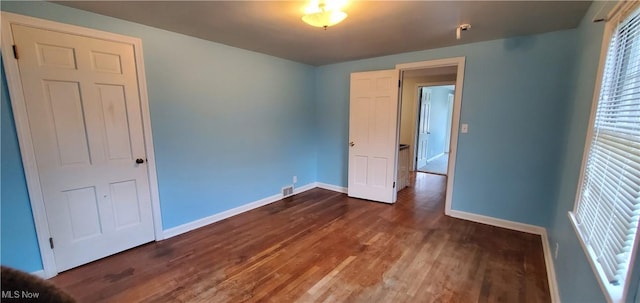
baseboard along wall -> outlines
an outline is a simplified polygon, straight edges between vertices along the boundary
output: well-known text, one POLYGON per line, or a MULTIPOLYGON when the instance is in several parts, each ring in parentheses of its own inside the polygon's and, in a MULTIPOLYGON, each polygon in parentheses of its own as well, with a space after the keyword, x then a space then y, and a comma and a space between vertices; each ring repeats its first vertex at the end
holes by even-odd
POLYGON ((44 270, 39 270, 37 271, 31 272, 30 274, 38 277, 43 279, 47 279, 45 275, 45 274, 44 270))
POLYGON ((427 158, 427 162, 430 162, 440 157, 440 156, 444 156, 444 152, 439 154, 438 154, 428 159, 427 158))
POLYGON ((451 217, 498 227, 538 235, 540 235, 542 243, 546 269, 551 299, 553 303, 561 303, 560 299, 552 253, 546 230, 544 227, 495 218, 456 210, 446 210, 445 214, 451 217))
POLYGON ((325 183, 320 182, 316 182, 316 187, 333 191, 343 193, 348 193, 348 189, 346 187, 342 187, 325 183))
MULTIPOLYGON (((228 218, 272 203, 280 200, 283 198, 282 194, 276 194, 256 201, 254 201, 243 205, 206 217, 175 227, 164 230, 163 235, 163 239, 167 239, 205 226, 228 218)), ((293 195, 295 195, 312 189, 318 187, 315 181, 314 182, 294 189, 293 195)))
MULTIPOLYGON (((546 230, 545 228, 539 226, 527 224, 491 217, 455 210, 448 209, 444 213, 451 217, 508 229, 533 234, 540 235, 542 243, 551 298, 553 303, 560 303, 560 299, 551 250, 546 230)), ((245 212, 280 200, 283 198, 281 194, 276 194, 271 196, 239 206, 235 208, 178 226, 163 231, 163 239, 167 239, 205 226, 245 212)), ((348 188, 320 182, 314 182, 294 189, 294 195, 316 188, 320 188, 341 193, 348 193, 348 188)), ((32 273, 44 277, 44 271, 32 273)))

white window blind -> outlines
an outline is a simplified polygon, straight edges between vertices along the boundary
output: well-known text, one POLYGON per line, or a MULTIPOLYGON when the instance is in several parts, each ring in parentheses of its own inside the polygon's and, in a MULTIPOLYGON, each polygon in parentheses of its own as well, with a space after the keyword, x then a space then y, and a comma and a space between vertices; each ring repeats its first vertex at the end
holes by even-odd
POLYGON ((632 12, 628 12, 613 31, 604 67, 600 92, 593 123, 593 134, 590 141, 577 203, 575 218, 582 240, 601 269, 609 284, 615 286, 624 285, 630 264, 631 253, 634 246, 640 214, 640 16, 637 7, 632 12))

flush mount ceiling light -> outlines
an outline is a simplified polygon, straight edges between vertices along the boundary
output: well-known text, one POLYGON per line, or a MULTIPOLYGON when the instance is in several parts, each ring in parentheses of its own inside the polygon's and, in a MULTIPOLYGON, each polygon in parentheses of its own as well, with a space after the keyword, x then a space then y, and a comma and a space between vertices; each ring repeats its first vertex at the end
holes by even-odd
POLYGON ((321 27, 325 29, 330 26, 337 24, 344 20, 347 16, 346 12, 341 11, 341 7, 344 5, 344 1, 312 1, 309 6, 305 10, 305 14, 302 18, 303 21, 308 24, 315 27, 321 27))

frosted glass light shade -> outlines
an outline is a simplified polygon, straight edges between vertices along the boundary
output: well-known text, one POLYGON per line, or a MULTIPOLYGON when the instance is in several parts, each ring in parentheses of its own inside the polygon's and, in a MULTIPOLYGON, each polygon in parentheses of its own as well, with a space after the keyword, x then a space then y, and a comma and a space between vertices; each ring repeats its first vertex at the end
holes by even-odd
POLYGON ((303 21, 308 24, 315 27, 322 27, 326 29, 328 27, 339 23, 347 17, 347 13, 337 10, 331 11, 322 11, 305 15, 302 18, 303 21))

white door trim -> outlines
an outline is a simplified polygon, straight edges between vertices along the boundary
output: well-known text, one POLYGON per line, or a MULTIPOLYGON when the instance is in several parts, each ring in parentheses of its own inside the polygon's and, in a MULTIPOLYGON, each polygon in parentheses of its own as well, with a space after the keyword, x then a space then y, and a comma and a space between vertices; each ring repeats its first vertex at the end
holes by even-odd
POLYGON ((49 245, 50 230, 48 224, 35 155, 22 87, 19 69, 13 54, 13 39, 11 29, 11 24, 17 24, 71 34, 130 44, 134 49, 141 107, 142 118, 150 192, 154 223, 155 239, 162 240, 162 227, 158 187, 154 153, 145 73, 142 50, 142 43, 140 39, 46 20, 5 12, 1 12, 1 24, 2 38, 0 46, 2 54, 11 101, 30 200, 45 276, 47 278, 57 275, 54 254, 49 245))
POLYGON ((453 66, 457 66, 457 75, 455 83, 454 104, 452 122, 450 144, 451 150, 449 160, 449 164, 447 172, 447 179, 445 203, 445 214, 451 216, 451 205, 454 180, 455 165, 456 159, 461 106, 465 65, 465 57, 453 57, 455 58, 450 58, 426 61, 398 64, 396 65, 396 69, 400 70, 401 72, 410 70, 453 66))
MULTIPOLYGON (((447 121, 450 123, 447 123, 446 135, 445 137, 450 139, 446 141, 445 140, 445 144, 444 153, 448 153, 450 152, 451 136, 452 114, 453 114, 454 94, 448 94, 447 99, 447 121)), ((455 94, 455 89, 454 92, 455 94)))

